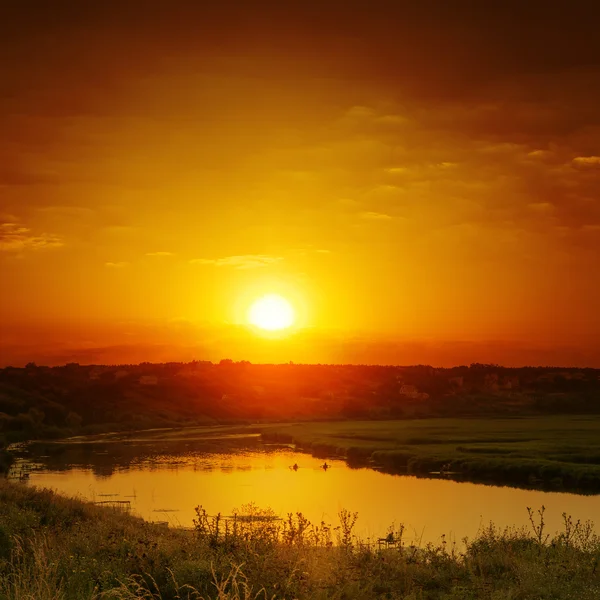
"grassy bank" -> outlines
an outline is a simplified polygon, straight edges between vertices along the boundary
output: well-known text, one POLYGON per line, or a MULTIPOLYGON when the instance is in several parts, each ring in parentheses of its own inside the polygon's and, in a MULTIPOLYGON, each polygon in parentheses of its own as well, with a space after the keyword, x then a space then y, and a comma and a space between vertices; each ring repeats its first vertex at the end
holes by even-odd
MULTIPOLYGON (((550 539, 543 528, 543 514, 532 515, 531 531, 499 531, 490 526, 460 549, 445 543, 419 548, 399 544, 396 548, 380 549, 361 544, 352 534, 355 515, 342 512, 339 526, 312 525, 296 514, 281 522, 266 518, 268 512, 249 509, 255 520, 240 517, 235 528, 208 516, 199 508, 196 532, 166 529, 128 516, 26 486, 2 481, 0 485, 0 599, 5 600, 81 600, 106 598, 167 600, 199 598, 224 600, 262 598, 311 600, 430 599, 582 599, 600 598, 600 541, 589 526, 565 520, 565 531, 550 539)), ((395 529, 396 539, 401 539, 402 527, 395 529)))
POLYGON ((600 417, 553 416, 506 419, 433 419, 390 421, 351 421, 308 423, 285 425, 266 430, 263 434, 266 439, 298 443, 300 448, 318 455, 339 454, 346 456, 351 464, 376 463, 388 471, 424 474, 444 468, 457 472, 466 479, 521 484, 542 484, 548 487, 600 491, 600 417))

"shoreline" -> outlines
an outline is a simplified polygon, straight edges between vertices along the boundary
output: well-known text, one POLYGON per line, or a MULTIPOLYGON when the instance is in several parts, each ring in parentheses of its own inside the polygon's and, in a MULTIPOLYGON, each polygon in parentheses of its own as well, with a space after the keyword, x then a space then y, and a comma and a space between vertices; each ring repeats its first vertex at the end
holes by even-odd
MULTIPOLYGON (((574 462, 567 462, 553 459, 561 442, 554 442, 555 430, 549 429, 548 440, 542 439, 547 445, 530 449, 531 441, 527 438, 540 422, 548 428, 561 424, 564 431, 568 431, 569 419, 525 417, 521 419, 441 419, 366 421, 319 421, 240 424, 161 428, 123 432, 118 431, 48 440, 34 439, 9 445, 4 452, 9 459, 15 461, 14 449, 23 444, 159 443, 255 438, 259 436, 263 443, 287 446, 315 457, 343 459, 350 468, 372 468, 384 473, 518 488, 589 495, 600 495, 600 456, 584 449, 579 456, 574 448, 565 456, 574 462), (506 439, 506 426, 515 430, 518 424, 521 429, 506 439), (480 431, 479 427, 487 427, 490 431, 480 431)), ((571 417, 573 422, 586 424, 586 434, 593 436, 600 432, 600 419, 571 417)), ((575 438, 577 431, 569 435, 575 438)))

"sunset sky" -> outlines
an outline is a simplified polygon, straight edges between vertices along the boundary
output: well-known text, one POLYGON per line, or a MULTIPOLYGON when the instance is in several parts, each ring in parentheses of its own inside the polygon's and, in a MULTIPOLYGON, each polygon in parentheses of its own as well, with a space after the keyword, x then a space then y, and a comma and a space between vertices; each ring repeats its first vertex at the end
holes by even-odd
POLYGON ((120 362, 233 358, 260 361, 463 364, 468 363, 600 365, 600 12, 594 2, 290 1, 19 1, 0 3, 0 364, 120 362), (246 313, 254 298, 273 293, 285 297, 296 310, 296 327, 280 336, 264 336, 247 327, 246 313))

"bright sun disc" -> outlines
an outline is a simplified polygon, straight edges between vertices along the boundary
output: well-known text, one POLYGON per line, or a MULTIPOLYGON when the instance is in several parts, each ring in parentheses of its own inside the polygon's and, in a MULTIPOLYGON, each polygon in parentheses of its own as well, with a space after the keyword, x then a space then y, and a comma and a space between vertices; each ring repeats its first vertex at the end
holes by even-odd
POLYGON ((287 300, 280 296, 272 294, 262 297, 254 302, 249 311, 248 319, 251 324, 262 329, 272 331, 288 328, 293 324, 295 315, 292 306, 287 300))

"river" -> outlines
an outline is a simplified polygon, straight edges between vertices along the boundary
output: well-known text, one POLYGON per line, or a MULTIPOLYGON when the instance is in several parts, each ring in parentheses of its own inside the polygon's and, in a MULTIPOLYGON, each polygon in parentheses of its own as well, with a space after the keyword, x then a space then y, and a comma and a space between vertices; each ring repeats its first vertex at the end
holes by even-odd
POLYGON ((383 473, 369 468, 351 468, 341 459, 327 459, 328 469, 321 468, 324 461, 287 447, 265 444, 258 435, 225 435, 202 439, 155 439, 150 435, 142 434, 134 438, 79 439, 50 443, 35 443, 20 449, 13 476, 21 476, 26 484, 54 489, 60 493, 93 501, 127 503, 132 513, 151 521, 167 522, 173 526, 192 527, 196 506, 200 505, 210 514, 228 515, 250 502, 262 508, 269 507, 283 517, 290 512, 301 512, 313 522, 337 525, 339 511, 343 508, 359 514, 356 531, 361 537, 373 540, 384 535, 390 525, 405 524, 405 539, 419 543, 439 542, 442 536, 460 543, 465 536, 471 538, 491 521, 499 527, 529 525, 527 508, 546 507, 545 519, 550 533, 559 530, 564 511, 576 519, 600 522, 600 497, 495 486, 383 473))

